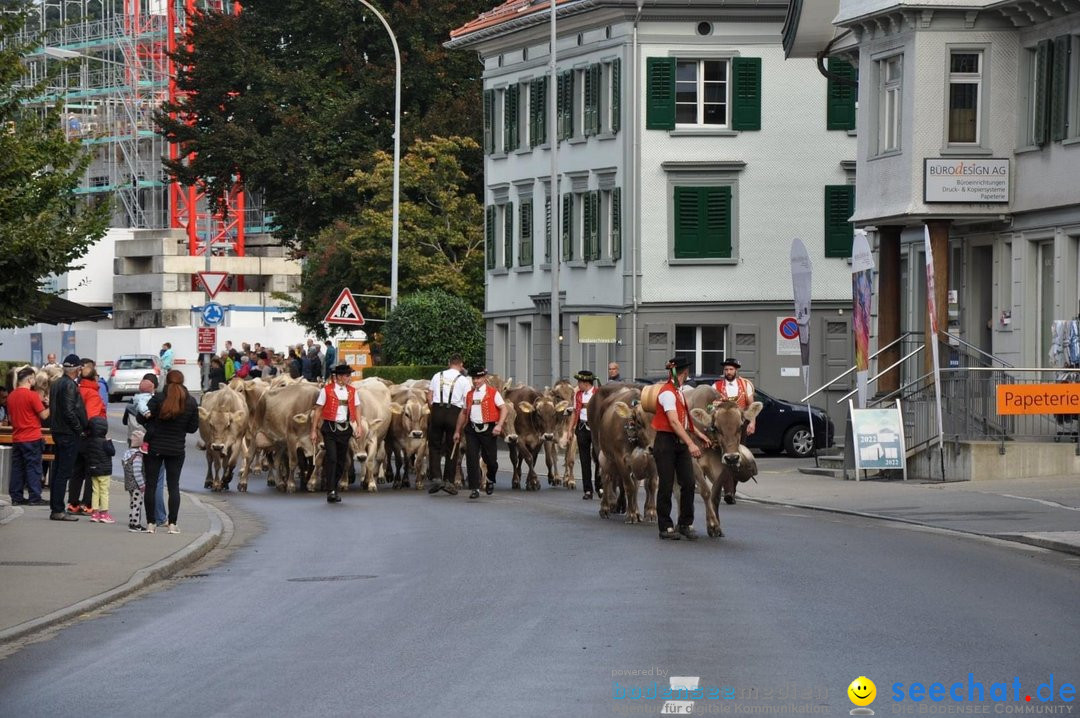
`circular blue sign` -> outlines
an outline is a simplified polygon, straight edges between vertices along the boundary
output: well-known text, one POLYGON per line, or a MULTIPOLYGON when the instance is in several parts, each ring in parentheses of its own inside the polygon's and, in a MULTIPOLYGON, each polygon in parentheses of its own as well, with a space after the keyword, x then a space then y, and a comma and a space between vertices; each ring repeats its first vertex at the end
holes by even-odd
POLYGON ((789 340, 798 338, 799 334, 798 322, 793 318, 789 317, 783 320, 780 324, 779 330, 782 337, 789 340))
POLYGON ((202 314, 202 321, 208 326, 217 326, 223 322, 225 314, 224 308, 219 304, 215 302, 209 302, 203 307, 202 314))

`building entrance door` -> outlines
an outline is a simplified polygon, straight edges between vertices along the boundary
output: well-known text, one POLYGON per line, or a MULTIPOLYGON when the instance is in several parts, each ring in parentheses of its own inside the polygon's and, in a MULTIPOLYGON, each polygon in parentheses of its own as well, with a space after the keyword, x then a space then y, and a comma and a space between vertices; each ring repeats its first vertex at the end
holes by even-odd
POLYGON ((1047 366, 1049 362, 1049 353, 1051 341, 1051 327, 1055 312, 1054 301, 1054 241, 1046 241, 1038 244, 1038 290, 1039 304, 1038 319, 1039 353, 1036 366, 1047 366))

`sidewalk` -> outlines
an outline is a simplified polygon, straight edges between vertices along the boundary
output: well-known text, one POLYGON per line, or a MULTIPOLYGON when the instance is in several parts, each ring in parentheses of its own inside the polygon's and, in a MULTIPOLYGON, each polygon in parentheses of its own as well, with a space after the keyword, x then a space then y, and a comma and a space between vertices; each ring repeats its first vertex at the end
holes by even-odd
POLYGON ((4 578, 0 586, 0 643, 60 623, 124 596, 165 577, 205 555, 220 541, 227 517, 187 493, 182 494, 178 525, 183 533, 169 536, 163 526, 153 535, 130 533, 127 529, 129 498, 121 480, 111 481, 110 510, 117 523, 110 525, 94 523, 85 515, 77 522, 55 522, 48 520, 49 506, 10 506, 10 496, 0 498, 0 564, 4 578))
POLYGON ((963 482, 855 481, 803 474, 792 470, 761 471, 757 481, 739 485, 737 498, 766 503, 821 510, 892 520, 1031 544, 1058 551, 1080 554, 1080 476, 1068 476, 963 482))

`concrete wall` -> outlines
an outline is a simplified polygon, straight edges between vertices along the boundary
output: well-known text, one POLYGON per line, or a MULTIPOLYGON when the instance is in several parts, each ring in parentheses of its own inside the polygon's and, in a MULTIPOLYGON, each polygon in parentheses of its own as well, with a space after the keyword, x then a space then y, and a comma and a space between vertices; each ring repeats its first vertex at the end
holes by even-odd
POLYGON ((45 291, 59 294, 69 301, 91 306, 108 307, 113 305, 113 261, 116 243, 131 239, 132 229, 110 228, 102 238, 90 248, 86 255, 78 261, 82 268, 45 280, 44 285, 45 291))
MULTIPOLYGON (((989 480, 1022 477, 1064 476, 1080 476, 1080 456, 1077 457, 1075 444, 1067 443, 1054 444, 1050 443, 1006 442, 1004 454, 1000 450, 1001 444, 997 442, 945 443, 945 475, 952 480, 989 480)), ((935 444, 934 449, 924 451, 908 460, 908 479, 941 479, 940 458, 935 444)))

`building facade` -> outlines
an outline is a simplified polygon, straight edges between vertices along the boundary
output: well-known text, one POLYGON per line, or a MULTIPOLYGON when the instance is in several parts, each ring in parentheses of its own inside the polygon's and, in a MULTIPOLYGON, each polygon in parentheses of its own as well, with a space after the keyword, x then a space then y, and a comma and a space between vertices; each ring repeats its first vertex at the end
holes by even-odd
POLYGON ((785 61, 780 35, 788 2, 650 2, 646 8, 624 0, 568 0, 558 5, 557 127, 547 128, 549 21, 548 4, 511 0, 453 32, 449 46, 478 51, 484 66, 487 237, 486 310, 489 367, 534 385, 550 382, 551 262, 560 262, 561 376, 587 367, 602 376, 606 361, 619 361, 624 378, 659 376, 670 355, 688 354, 698 375, 720 373, 724 356, 736 356, 766 390, 792 399, 802 395, 798 356, 777 354, 778 320, 793 313, 789 255, 792 239, 802 238, 814 264, 812 345, 814 382, 851 365, 850 310, 851 205, 854 195, 854 94, 828 82, 811 60, 785 61), (615 315, 615 344, 581 343, 581 318, 596 315, 615 315), (550 153, 559 151, 561 242, 551 243, 550 153))

